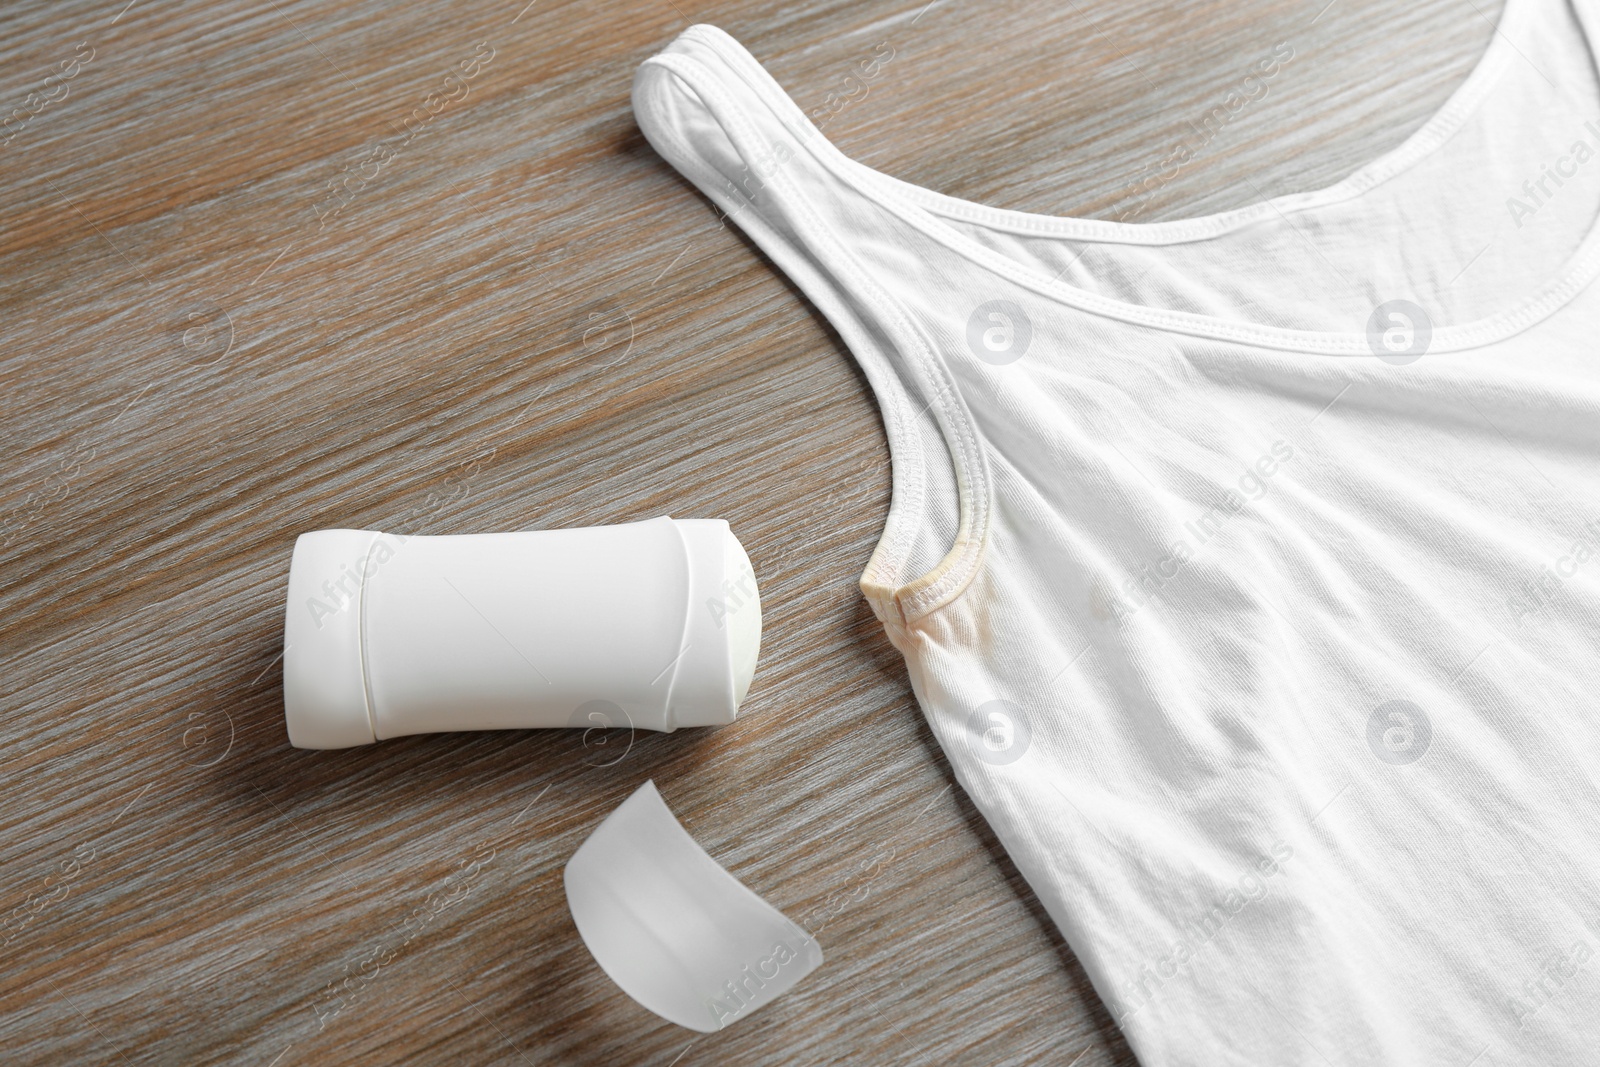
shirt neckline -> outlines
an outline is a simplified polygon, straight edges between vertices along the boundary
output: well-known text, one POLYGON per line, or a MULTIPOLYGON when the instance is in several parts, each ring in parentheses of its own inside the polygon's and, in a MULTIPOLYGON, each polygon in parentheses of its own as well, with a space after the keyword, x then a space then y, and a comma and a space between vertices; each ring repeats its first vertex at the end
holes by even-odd
MULTIPOLYGON (((1167 332, 1310 354, 1373 355, 1367 332, 1299 330, 1124 302, 1060 281, 1029 265, 990 249, 947 223, 946 216, 1008 233, 1077 238, 1111 244, 1159 245, 1181 243, 1228 233, 1264 219, 1355 199, 1419 162, 1445 144, 1479 108, 1512 60, 1524 60, 1509 37, 1528 22, 1530 0, 1507 0, 1490 43, 1471 72, 1433 116, 1402 143, 1335 184, 1316 190, 1273 197, 1242 208, 1180 220, 1140 223, 1046 215, 994 207, 954 197, 895 178, 848 157, 818 130, 764 67, 734 38, 713 26, 697 25, 688 30, 727 59, 800 142, 839 178, 953 252, 1045 298, 1097 315, 1167 332)), ((1433 327, 1428 354, 1482 347, 1524 331, 1571 301, 1600 271, 1600 217, 1600 212, 1564 265, 1525 300, 1482 319, 1433 327)), ((1586 25, 1576 13, 1591 57, 1595 51, 1586 25)))

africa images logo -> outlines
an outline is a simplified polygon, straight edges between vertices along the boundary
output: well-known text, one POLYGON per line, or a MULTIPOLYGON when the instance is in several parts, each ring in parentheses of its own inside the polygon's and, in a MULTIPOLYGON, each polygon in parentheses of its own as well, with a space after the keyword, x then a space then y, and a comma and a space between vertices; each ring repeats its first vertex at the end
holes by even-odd
POLYGON ((1429 349, 1433 332, 1431 318, 1423 308, 1409 300, 1395 298, 1375 307, 1368 319, 1366 330, 1369 348, 1380 360, 1393 365, 1405 365, 1420 359, 1429 349))
POLYGON ((1367 725, 1367 739, 1372 752, 1383 762, 1393 765, 1408 765, 1421 759, 1429 749, 1432 738, 1431 719, 1419 706, 1408 700, 1396 699, 1387 701, 1375 708, 1369 717, 1367 725))
POLYGON ((966 333, 969 348, 981 361, 998 366, 1014 362, 1026 354, 1031 343, 1033 333, 1030 319, 1020 306, 1010 300, 990 300, 978 306, 969 317, 966 333))
POLYGON ((969 715, 966 725, 966 740, 969 750, 979 759, 991 765, 1001 766, 1013 763, 1020 759, 1030 747, 1033 733, 1030 718, 1023 708, 1008 700, 996 699, 982 704, 969 715))

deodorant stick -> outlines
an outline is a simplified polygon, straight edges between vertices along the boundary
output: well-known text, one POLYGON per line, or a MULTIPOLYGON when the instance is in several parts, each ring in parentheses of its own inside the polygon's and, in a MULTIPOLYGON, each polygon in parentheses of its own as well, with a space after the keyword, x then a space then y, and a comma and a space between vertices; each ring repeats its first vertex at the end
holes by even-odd
POLYGON ((542 727, 627 726, 663 731, 731 723, 750 685, 760 645, 760 607, 751 561, 725 521, 658 518, 635 523, 548 531, 444 536, 408 536, 365 530, 323 530, 300 535, 293 550, 285 625, 284 702, 290 744, 313 749, 343 748, 416 733, 542 727))

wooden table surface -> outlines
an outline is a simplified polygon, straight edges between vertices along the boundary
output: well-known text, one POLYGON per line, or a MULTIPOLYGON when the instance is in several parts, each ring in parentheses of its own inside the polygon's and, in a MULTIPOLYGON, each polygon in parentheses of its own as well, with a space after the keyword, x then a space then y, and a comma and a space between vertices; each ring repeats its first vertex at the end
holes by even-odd
POLYGON ((0 12, 0 347, 4 451, 0 480, 0 908, 0 1055, 7 1063, 508 1064, 1132 1064, 1132 1056, 1073 956, 952 776, 912 697, 903 667, 854 586, 888 511, 887 445, 865 379, 819 314, 645 144, 628 107, 633 68, 693 21, 717 23, 744 42, 848 153, 899 176, 959 196, 1032 211, 1150 220, 1214 211, 1333 182, 1417 129, 1464 77, 1494 32, 1492 0, 998 3, 732 0, 416 0, 398 5, 338 0, 26 0, 0 12), (737 724, 585 747, 575 730, 430 736, 320 754, 287 745, 279 667, 287 569, 297 533, 337 526, 439 534, 601 524, 662 515, 727 518, 751 552, 764 600, 763 658, 737 724), (701 1037, 654 1018, 611 985, 577 938, 560 886, 562 865, 599 820, 648 778, 712 856, 819 937, 828 961, 789 995, 726 1031, 701 1037), (1167 163, 1257 62, 1286 42, 1294 58, 1179 169, 1167 163), (865 80, 859 63, 893 53, 865 80))

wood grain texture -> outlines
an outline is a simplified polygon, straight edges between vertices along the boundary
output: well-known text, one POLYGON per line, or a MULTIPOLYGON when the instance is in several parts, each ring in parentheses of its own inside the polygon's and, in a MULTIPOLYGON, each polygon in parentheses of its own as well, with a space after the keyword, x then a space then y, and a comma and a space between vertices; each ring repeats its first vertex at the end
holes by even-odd
POLYGON ((1243 0, 1229 5, 1092 0, 1056 5, 744 0, 465 2, 32 0, 0 12, 0 365, 5 462, 0 473, 1 1046, 7 1063, 514 1064, 1132 1064, 1132 1057, 1070 952, 951 775, 910 694, 904 669, 854 587, 888 511, 887 448, 868 388, 837 337, 783 278, 643 143, 628 106, 633 68, 693 20, 720 24, 749 46, 848 154, 953 195, 1026 210, 1147 220, 1214 211, 1333 182, 1404 138, 1440 106, 1485 48, 1499 5, 1481 0, 1243 0), (762 663, 738 724, 584 748, 575 731, 433 736, 320 755, 287 746, 278 670, 287 564, 295 535, 324 526, 451 534, 627 521, 662 514, 728 518, 752 555, 766 605, 762 663), (710 854, 823 941, 827 965, 754 1019, 699 1039, 636 1007, 596 968, 566 914, 560 868, 597 822, 648 777, 710 854), (1164 163, 1258 60, 1286 41, 1295 58, 1175 172, 1164 163), (871 82, 847 81, 883 41, 894 57, 871 82))

